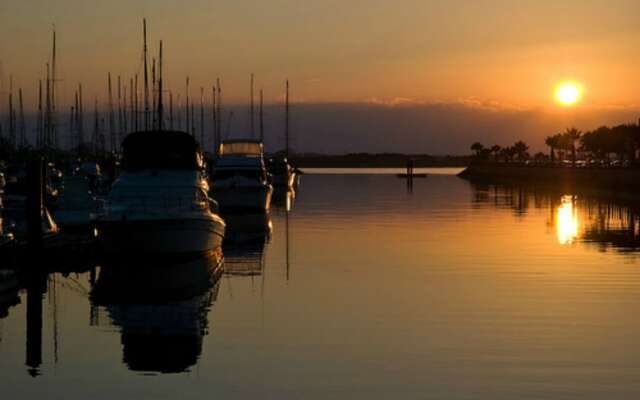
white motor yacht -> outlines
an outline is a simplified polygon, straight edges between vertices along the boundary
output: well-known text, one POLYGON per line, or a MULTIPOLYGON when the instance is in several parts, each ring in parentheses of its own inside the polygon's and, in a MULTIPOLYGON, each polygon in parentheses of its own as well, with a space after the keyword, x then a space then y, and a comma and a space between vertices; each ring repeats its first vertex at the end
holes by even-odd
POLYGON ((208 197, 209 186, 206 179, 202 153, 195 139, 189 133, 172 131, 147 131, 132 133, 124 139, 122 146, 121 174, 114 182, 106 203, 105 212, 97 221, 99 239, 107 255, 117 253, 155 255, 203 253, 220 248, 225 232, 225 223, 217 213, 217 203, 208 197))
POLYGON ((263 145, 260 141, 244 140, 224 141, 220 146, 219 156, 217 160, 213 174, 212 195, 218 202, 223 212, 264 212, 269 210, 273 188, 268 179, 268 174, 265 166, 263 152, 263 145))

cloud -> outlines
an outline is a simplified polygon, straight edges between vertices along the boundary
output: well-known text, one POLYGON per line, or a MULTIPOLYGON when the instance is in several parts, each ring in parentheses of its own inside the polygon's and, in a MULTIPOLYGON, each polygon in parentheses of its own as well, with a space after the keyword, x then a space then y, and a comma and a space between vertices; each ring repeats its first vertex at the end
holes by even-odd
MULTIPOLYGON (((474 99, 464 99, 454 102, 427 102, 406 98, 394 98, 389 100, 375 99, 357 103, 312 103, 294 102, 291 108, 291 144, 295 151, 331 154, 340 154, 356 152, 397 152, 417 154, 468 154, 470 144, 476 141, 489 145, 495 144, 507 145, 521 139, 528 143, 533 151, 545 150, 544 138, 572 126, 582 130, 594 129, 602 125, 611 125, 638 121, 640 109, 631 107, 583 107, 571 111, 551 109, 520 108, 497 102, 474 99)), ((270 104, 265 107, 265 142, 268 151, 276 151, 284 147, 284 108, 281 104, 270 104)), ((223 122, 224 136, 231 138, 245 138, 251 136, 247 105, 225 106, 225 119, 233 112, 234 116, 232 123, 223 122)), ((58 116, 58 125, 62 143, 69 143, 68 130, 64 123, 69 118, 60 112, 58 116)), ((85 138, 93 137, 92 115, 85 115, 85 138)), ((210 118, 207 114, 205 118, 205 135, 210 136, 210 118)), ((27 132, 34 132, 35 121, 30 117, 27 132)), ((211 140, 207 139, 205 147, 212 146, 211 140)), ((107 126, 102 126, 102 131, 107 132, 107 126)))

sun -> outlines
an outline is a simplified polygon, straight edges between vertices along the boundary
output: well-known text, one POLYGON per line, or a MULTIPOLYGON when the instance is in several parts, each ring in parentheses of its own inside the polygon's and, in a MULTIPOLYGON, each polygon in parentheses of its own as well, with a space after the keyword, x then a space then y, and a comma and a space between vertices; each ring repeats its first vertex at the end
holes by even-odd
POLYGON ((555 97, 558 103, 566 107, 572 106, 576 104, 581 99, 583 91, 581 85, 574 82, 561 82, 556 88, 555 93, 555 97))

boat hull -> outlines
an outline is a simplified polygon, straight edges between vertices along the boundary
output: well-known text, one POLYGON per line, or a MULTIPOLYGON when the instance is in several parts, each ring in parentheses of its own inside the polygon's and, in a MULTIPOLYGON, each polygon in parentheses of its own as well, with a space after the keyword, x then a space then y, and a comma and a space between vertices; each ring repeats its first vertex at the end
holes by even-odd
POLYGON ((178 219, 99 221, 97 225, 99 242, 104 253, 108 255, 118 254, 145 255, 170 255, 203 254, 216 249, 221 246, 225 230, 224 221, 216 219, 206 219, 178 219))
POLYGON ((267 186, 241 186, 215 187, 212 191, 212 196, 217 202, 220 208, 223 213, 241 212, 265 212, 270 209, 271 199, 273 191, 273 187, 269 185, 267 186))

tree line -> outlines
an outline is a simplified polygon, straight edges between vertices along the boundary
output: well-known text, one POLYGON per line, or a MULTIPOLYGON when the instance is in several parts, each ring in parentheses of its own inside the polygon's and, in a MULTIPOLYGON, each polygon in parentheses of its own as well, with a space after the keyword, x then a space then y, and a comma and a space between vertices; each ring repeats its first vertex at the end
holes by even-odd
POLYGON ((612 127, 602 126, 594 130, 584 132, 572 127, 567 129, 563 132, 545 137, 545 143, 549 148, 549 154, 537 153, 532 156, 528 153, 529 146, 522 141, 517 141, 513 145, 504 147, 497 145, 486 147, 481 142, 476 142, 470 145, 476 159, 486 161, 490 160, 511 162, 515 160, 524 161, 532 159, 539 162, 563 162, 569 159, 574 167, 579 158, 599 162, 609 162, 613 158, 622 161, 635 162, 638 158, 638 154, 640 150, 640 124, 622 124, 612 127))

